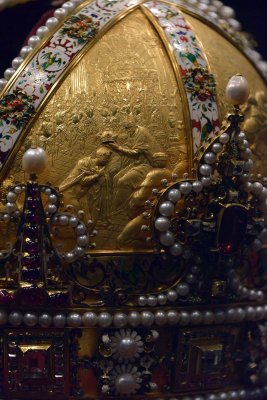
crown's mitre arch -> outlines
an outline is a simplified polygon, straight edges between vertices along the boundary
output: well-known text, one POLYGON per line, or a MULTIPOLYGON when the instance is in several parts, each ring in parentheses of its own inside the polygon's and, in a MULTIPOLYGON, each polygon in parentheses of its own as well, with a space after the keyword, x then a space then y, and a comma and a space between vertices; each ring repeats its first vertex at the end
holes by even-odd
POLYGON ((262 253, 254 255, 261 247, 265 237, 264 220, 267 193, 266 178, 250 175, 252 164, 251 155, 266 154, 260 143, 251 149, 241 126, 243 119, 239 106, 244 107, 245 122, 249 135, 260 131, 263 136, 266 98, 263 76, 247 55, 252 51, 244 43, 240 32, 234 35, 239 45, 193 2, 142 2, 101 0, 66 2, 45 25, 28 41, 32 51, 24 47, 22 53, 26 58, 13 63, 18 69, 6 71, 0 102, 1 123, 0 128, 1 194, 7 198, 0 203, 1 250, 0 255, 0 367, 5 372, 0 380, 0 397, 4 399, 96 399, 100 398, 209 400, 266 398, 266 307, 265 292, 267 275, 262 253), (245 75, 251 87, 251 97, 244 106, 248 93, 245 75), (27 185, 21 168, 21 159, 25 171, 30 175, 27 185))

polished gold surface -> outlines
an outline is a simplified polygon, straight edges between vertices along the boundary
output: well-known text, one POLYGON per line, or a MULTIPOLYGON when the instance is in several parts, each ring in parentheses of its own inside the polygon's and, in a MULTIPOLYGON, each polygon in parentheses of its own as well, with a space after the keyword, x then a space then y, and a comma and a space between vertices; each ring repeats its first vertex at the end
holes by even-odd
MULTIPOLYGON (((186 140, 185 123, 183 119, 183 108, 174 73, 162 43, 154 29, 142 12, 137 10, 118 23, 91 48, 79 64, 70 74, 46 107, 33 127, 26 142, 33 141, 45 148, 48 154, 50 168, 39 180, 48 181, 60 188, 64 196, 65 204, 72 204, 76 210, 82 208, 86 213, 87 219, 92 219, 99 233, 96 239, 97 249, 117 249, 147 247, 141 227, 145 223, 141 217, 145 200, 150 196, 153 188, 159 186, 164 178, 170 179, 173 172, 180 176, 188 170, 189 149, 186 140)), ((22 151, 17 157, 11 173, 22 179, 20 165, 22 151)))
POLYGON ((240 73, 245 76, 249 83, 251 89, 252 95, 259 91, 266 91, 266 86, 260 75, 250 61, 228 40, 212 28, 201 21, 187 14, 186 19, 191 25, 197 37, 202 44, 212 72, 214 75, 217 86, 217 89, 220 115, 222 120, 227 112, 230 111, 230 105, 228 105, 224 94, 226 85, 231 77, 237 73, 240 73))
POLYGON ((267 151, 267 143, 266 139, 267 135, 267 93, 263 91, 257 91, 256 93, 251 95, 247 103, 243 108, 242 112, 243 112, 245 118, 243 128, 247 135, 248 139, 251 144, 251 148, 253 156, 254 166, 255 172, 263 174, 265 176, 267 176, 267 165, 266 161, 267 151))

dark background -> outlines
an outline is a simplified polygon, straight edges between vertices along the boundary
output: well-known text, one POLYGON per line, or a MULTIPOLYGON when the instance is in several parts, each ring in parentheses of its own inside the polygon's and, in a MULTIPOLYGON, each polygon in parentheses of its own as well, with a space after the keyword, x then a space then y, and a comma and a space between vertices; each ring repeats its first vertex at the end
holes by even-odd
MULTIPOLYGON (((1 51, 0 62, 0 77, 2 76, 5 69, 11 66, 11 62, 18 54, 27 36, 35 24, 41 18, 42 14, 51 8, 51 0, 35 0, 22 5, 18 5, 13 8, 6 9, 0 13, 0 47, 1 51)), ((225 5, 228 5, 234 8, 236 12, 236 17, 241 23, 244 30, 252 33, 259 45, 257 49, 267 61, 267 0, 224 0, 225 5)))

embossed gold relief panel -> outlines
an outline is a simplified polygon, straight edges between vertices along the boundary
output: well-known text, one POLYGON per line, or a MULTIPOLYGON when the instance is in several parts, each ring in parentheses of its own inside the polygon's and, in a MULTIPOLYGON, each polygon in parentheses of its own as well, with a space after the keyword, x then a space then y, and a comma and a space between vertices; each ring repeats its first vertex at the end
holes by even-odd
MULTIPOLYGON (((190 150, 186 135, 181 96, 178 92, 176 79, 173 70, 162 43, 153 27, 141 11, 137 10, 118 23, 93 46, 70 74, 44 109, 28 136, 35 142, 45 148, 49 157, 49 170, 39 179, 57 185, 64 194, 64 204, 71 204, 77 209, 84 209, 87 219, 91 219, 99 233, 96 239, 97 249, 113 250, 118 249, 145 248, 149 246, 143 239, 141 228, 143 221, 140 216, 144 203, 149 198, 152 189, 160 185, 162 179, 170 179, 173 172, 180 176, 187 171, 190 150)), ((11 172, 17 178, 21 174, 20 156, 18 156, 11 172)))

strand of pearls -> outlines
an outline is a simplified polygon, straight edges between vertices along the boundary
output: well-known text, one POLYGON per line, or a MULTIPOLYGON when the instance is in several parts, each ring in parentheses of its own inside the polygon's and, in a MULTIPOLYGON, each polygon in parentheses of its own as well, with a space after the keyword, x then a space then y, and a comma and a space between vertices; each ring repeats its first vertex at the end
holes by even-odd
POLYGON ((267 305, 261 306, 245 306, 233 307, 226 309, 200 310, 196 309, 191 311, 163 310, 154 310, 156 311, 145 310, 140 312, 136 311, 132 311, 127 314, 122 312, 117 312, 113 314, 109 312, 96 313, 92 311, 88 311, 83 313, 74 311, 69 313, 63 313, 53 314, 45 312, 39 315, 36 313, 28 311, 24 314, 20 311, 13 311, 9 313, 4 310, 0 310, 0 326, 9 324, 16 327, 24 323, 27 326, 32 327, 38 325, 45 328, 53 325, 55 328, 72 327, 94 327, 98 326, 102 328, 113 326, 117 328, 121 328, 128 325, 134 327, 140 326, 149 327, 153 325, 160 326, 166 325, 171 326, 177 325, 180 326, 197 325, 235 323, 239 323, 242 321, 259 321, 267 318, 267 305))
MULTIPOLYGON (((4 89, 8 82, 12 77, 28 55, 32 53, 33 49, 40 43, 42 39, 46 38, 49 34, 55 27, 59 25, 60 21, 65 18, 80 4, 85 0, 73 0, 65 2, 60 8, 55 10, 53 17, 48 18, 45 24, 37 29, 35 35, 31 36, 28 41, 27 45, 23 46, 20 52, 20 56, 13 59, 11 67, 7 68, 4 73, 4 77, 0 79, 0 91, 4 89)), ((4 0, 4 4, 3 7, 7 6, 7 3, 11 3, 11 0, 4 0)), ((2 5, 2 1, 0 4, 0 12, 2 5)))
MULTIPOLYGON (((247 389, 232 390, 228 391, 212 393, 207 395, 187 396, 172 397, 170 400, 265 400, 267 393, 267 386, 262 387, 247 389)), ((155 399, 158 400, 164 400, 164 397, 155 399)))

